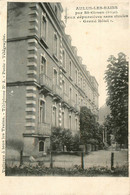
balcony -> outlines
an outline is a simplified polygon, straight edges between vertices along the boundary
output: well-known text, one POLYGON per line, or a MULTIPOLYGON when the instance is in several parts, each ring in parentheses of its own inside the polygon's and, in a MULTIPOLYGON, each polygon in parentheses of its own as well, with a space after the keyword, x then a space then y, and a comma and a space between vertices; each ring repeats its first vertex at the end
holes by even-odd
POLYGON ((59 99, 61 99, 62 95, 62 91, 60 87, 57 85, 53 85, 52 89, 53 87, 53 92, 55 96, 59 99))
POLYGON ((48 76, 44 74, 40 74, 40 85, 45 86, 43 87, 49 90, 49 91, 52 90, 52 81, 48 76))
POLYGON ((64 102, 68 103, 68 99, 69 99, 67 94, 65 93, 63 93, 62 97, 64 102))
POLYGON ((80 106, 78 104, 74 104, 76 105, 74 106, 76 110, 76 111, 80 112, 80 106))
POLYGON ((51 125, 47 123, 39 123, 38 126, 38 134, 40 134, 44 136, 51 136, 51 125))
POLYGON ((66 93, 62 93, 62 98, 63 102, 62 100, 62 105, 64 105, 68 107, 69 109, 69 99, 67 94, 66 93))
POLYGON ((75 106, 75 101, 73 99, 69 99, 69 105, 74 108, 75 106))

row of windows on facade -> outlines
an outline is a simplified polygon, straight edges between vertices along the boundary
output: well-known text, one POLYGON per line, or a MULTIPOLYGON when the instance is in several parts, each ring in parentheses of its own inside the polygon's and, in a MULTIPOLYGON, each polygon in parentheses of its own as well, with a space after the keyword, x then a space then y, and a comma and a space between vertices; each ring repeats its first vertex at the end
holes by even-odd
MULTIPOLYGON (((82 76, 78 71, 79 70, 75 70, 75 82, 76 84, 80 84, 81 89, 85 84, 85 80, 84 82, 82 76)), ((46 59, 43 55, 41 58, 41 70, 40 68, 41 73, 45 73, 46 75, 47 70, 46 63, 46 59)), ((73 72, 72 63, 70 60, 69 67, 69 76, 73 81, 73 72)), ((62 61, 64 69, 66 66, 65 53, 63 50, 63 55, 62 56, 63 60, 62 61)))
MULTIPOLYGON (((42 13, 41 24, 41 35, 42 35, 44 40, 46 41, 47 37, 47 26, 48 28, 47 20, 46 13, 42 13)), ((56 5, 55 4, 54 11, 56 16, 58 16, 58 9, 56 5)))
MULTIPOLYGON (((41 31, 41 35, 43 39, 43 40, 47 42, 47 19, 46 14, 43 14, 42 22, 41 31)), ((59 55, 60 46, 59 48, 60 43, 59 40, 57 33, 54 33, 54 54, 58 59, 59 55)), ((84 82, 81 73, 80 74, 78 70, 75 70, 75 80, 76 84, 80 84, 80 85, 81 90, 84 84, 84 82)), ((66 69, 66 54, 65 49, 63 49, 62 54, 62 64, 64 69, 66 69)), ((72 66, 72 62, 70 59, 69 62, 70 60, 69 65, 69 76, 72 78, 70 79, 74 79, 71 77, 73 76, 72 73, 73 68, 72 66)), ((45 59, 43 59, 42 60, 45 64, 45 59)))
MULTIPOLYGON (((46 123, 46 109, 45 102, 42 100, 40 100, 39 116, 39 123, 46 123)), ((59 126, 58 125, 58 112, 56 107, 54 106, 53 105, 52 114, 52 125, 55 127, 59 126)), ((62 112, 61 115, 61 123, 63 129, 65 126, 65 112, 62 112)), ((72 118, 71 113, 68 118, 68 125, 69 123, 68 127, 71 131, 72 127, 72 118)), ((78 130, 78 120, 79 119, 75 118, 75 130, 78 130)))
MULTIPOLYGON (((79 76, 81 75, 77 73, 79 72, 76 70, 75 73, 75 83, 79 86, 80 86, 81 89, 85 90, 85 91, 89 97, 90 99, 94 101, 95 97, 95 96, 90 88, 91 87, 87 87, 86 88, 87 84, 85 84, 85 80, 81 79, 83 78, 79 76), (77 78, 79 77, 81 78, 80 79, 77 78), (78 80, 80 81, 79 83, 78 80)), ((47 61, 45 57, 43 56, 41 56, 41 62, 40 73, 43 74, 47 75, 47 61)), ((55 68, 53 74, 53 83, 54 85, 58 85, 59 82, 57 81, 59 81, 58 76, 58 72, 55 68)), ((65 80, 62 80, 62 85, 63 93, 66 92, 66 85, 65 80)), ((71 90, 72 90, 70 87, 70 98, 71 96, 71 90)), ((77 101, 76 102, 77 104, 77 101)))

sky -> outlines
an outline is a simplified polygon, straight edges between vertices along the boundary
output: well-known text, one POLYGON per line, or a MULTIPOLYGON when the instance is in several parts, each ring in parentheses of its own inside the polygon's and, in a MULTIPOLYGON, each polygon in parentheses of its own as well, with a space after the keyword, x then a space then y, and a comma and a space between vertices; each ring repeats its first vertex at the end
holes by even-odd
MULTIPOLYGON (((105 104, 106 98, 107 97, 106 84, 103 78, 104 78, 104 74, 108 63, 107 60, 110 55, 114 55, 116 57, 119 52, 122 52, 128 55, 128 39, 129 35, 128 26, 128 18, 126 17, 122 18, 122 17, 115 19, 113 19, 113 22, 107 23, 85 23, 81 20, 77 19, 67 19, 67 23, 65 23, 66 25, 65 32, 71 36, 72 40, 72 45, 77 47, 78 52, 78 56, 81 56, 83 60, 83 64, 87 65, 87 70, 90 71, 90 74, 95 77, 99 85, 99 108, 105 104)), ((79 1, 72 1, 77 3, 67 2, 63 1, 62 4, 63 9, 67 8, 67 16, 73 16, 75 15, 76 7, 83 7, 92 6, 94 5, 86 3, 87 4, 79 3, 77 2, 79 1)), ((114 3, 110 5, 117 6, 118 8, 118 13, 119 15, 128 14, 128 4, 124 2, 125 3, 114 3)), ((65 22, 64 18, 65 12, 64 10, 63 15, 63 21, 65 22)), ((103 6, 103 2, 102 5, 100 2, 100 6, 103 6)), ((84 16, 83 12, 82 15, 84 16)))

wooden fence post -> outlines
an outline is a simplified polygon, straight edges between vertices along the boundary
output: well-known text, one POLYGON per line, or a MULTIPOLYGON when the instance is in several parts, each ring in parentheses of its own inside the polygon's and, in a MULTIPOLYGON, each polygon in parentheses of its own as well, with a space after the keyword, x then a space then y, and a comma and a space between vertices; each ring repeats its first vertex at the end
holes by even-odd
POLYGON ((24 165, 23 164, 23 150, 20 150, 20 166, 24 165))
POLYGON ((111 170, 115 169, 114 168, 114 153, 112 151, 111 156, 111 170))
POLYGON ((53 162, 52 151, 50 153, 50 168, 53 168, 53 162))
POLYGON ((82 150, 81 155, 81 168, 84 169, 84 152, 82 150))

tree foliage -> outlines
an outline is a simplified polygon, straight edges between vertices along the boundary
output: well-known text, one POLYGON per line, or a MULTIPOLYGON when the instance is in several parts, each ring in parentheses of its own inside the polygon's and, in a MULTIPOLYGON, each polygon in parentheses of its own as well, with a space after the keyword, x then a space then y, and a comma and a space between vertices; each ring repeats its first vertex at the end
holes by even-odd
POLYGON ((107 116, 103 125, 103 129, 106 130, 107 136, 107 140, 106 140, 108 145, 111 145, 111 135, 115 133, 113 133, 114 131, 114 127, 112 122, 112 118, 111 115, 107 115, 107 116))
POLYGON ((101 127, 96 121, 95 115, 93 114, 92 113, 87 107, 82 107, 80 113, 80 126, 81 140, 82 144, 86 144, 84 145, 90 144, 97 145, 101 147, 102 145, 102 129, 101 127))
POLYGON ((62 150, 64 150, 64 146, 66 146, 67 151, 78 151, 79 149, 80 141, 80 137, 78 133, 74 135, 72 135, 72 131, 68 129, 63 129, 59 127, 55 128, 53 128, 52 131, 51 141, 52 145, 52 150, 64 151, 62 150))
POLYGON ((118 58, 116 58, 112 55, 110 56, 108 60, 109 64, 108 63, 107 69, 105 73, 105 78, 107 85, 107 95, 108 93, 107 103, 110 107, 111 113, 111 123, 113 127, 113 132, 118 143, 121 143, 128 144, 128 62, 126 58, 126 55, 122 53, 118 53, 118 58))

